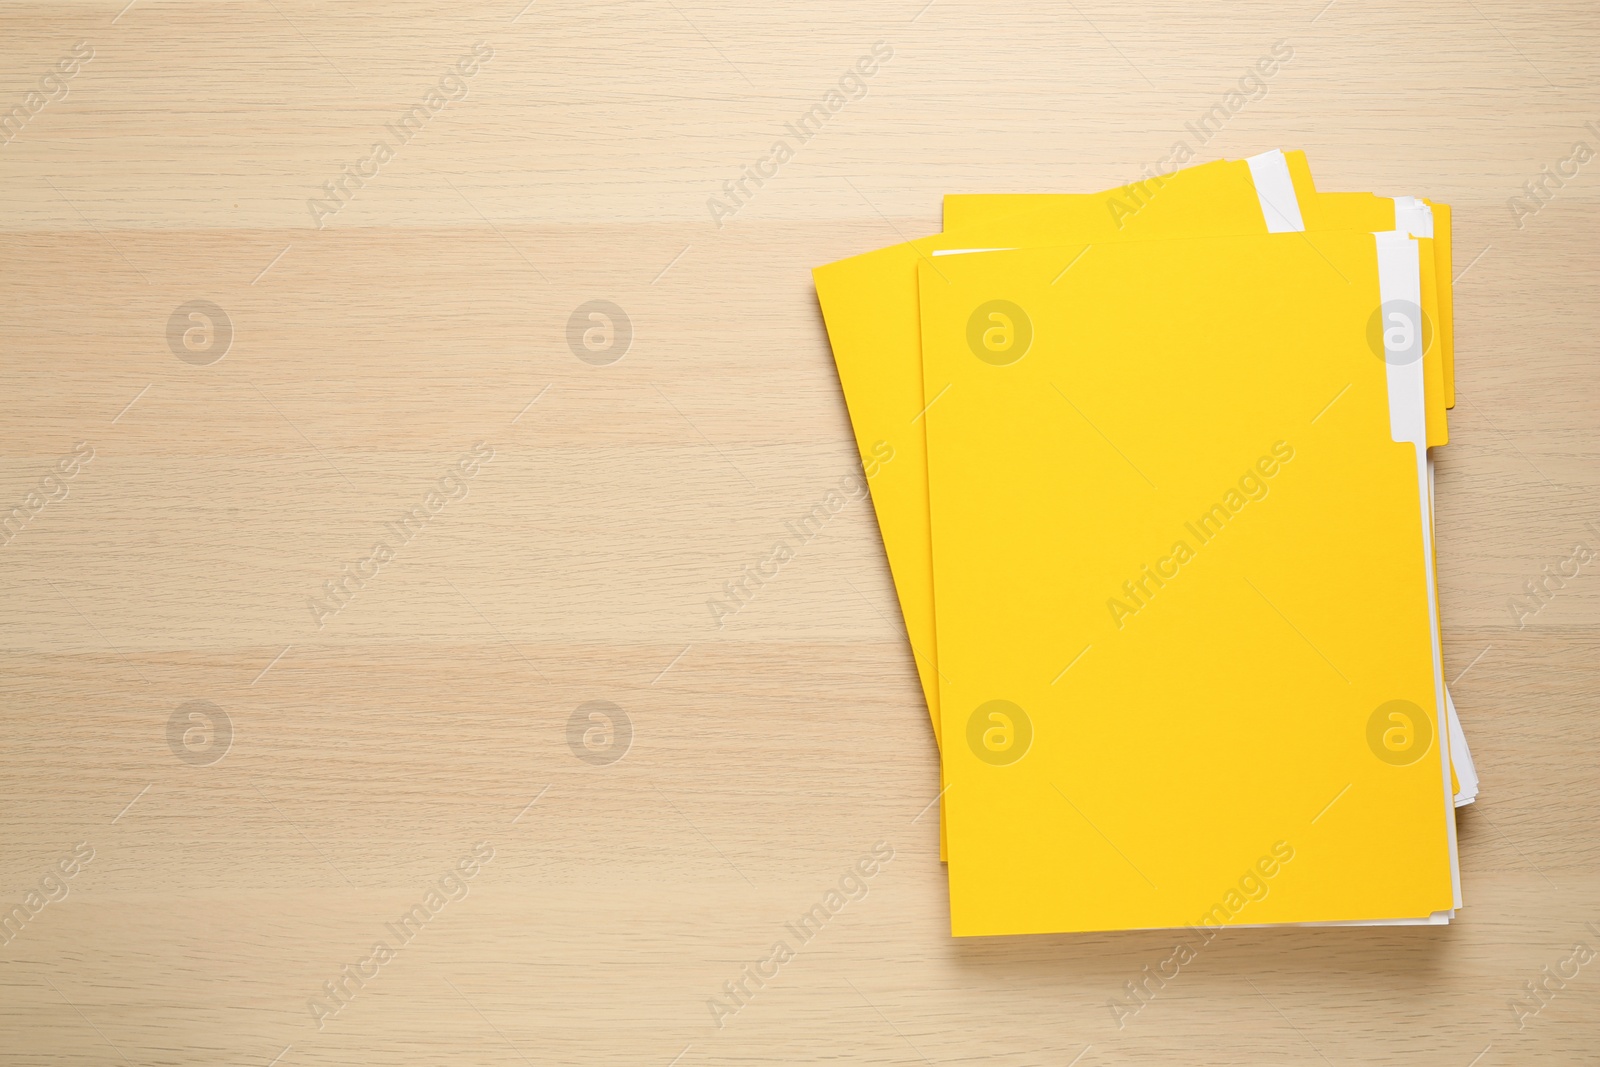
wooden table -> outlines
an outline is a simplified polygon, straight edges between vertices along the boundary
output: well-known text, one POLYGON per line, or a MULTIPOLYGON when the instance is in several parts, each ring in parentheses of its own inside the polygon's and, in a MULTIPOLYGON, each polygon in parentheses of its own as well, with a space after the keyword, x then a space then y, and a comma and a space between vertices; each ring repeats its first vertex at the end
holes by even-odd
POLYGON ((1570 163, 1576 140, 1599 149, 1600 18, 1591 3, 1145 5, 900 2, 359 3, 91 1, 8 4, 1 15, 0 508, 22 508, 1 551, 0 905, 24 908, 0 948, 0 1064, 783 1064, 1592 1063, 1600 1056, 1600 963, 1589 964, 1522 1019, 1511 1005, 1582 942, 1600 951, 1596 698, 1600 579, 1591 564, 1519 623, 1511 599, 1582 543, 1600 549, 1595 354, 1600 163, 1570 163), (870 507, 854 501, 721 627, 707 604, 851 470, 854 446, 808 273, 811 266, 937 229, 945 191, 1096 190, 1134 177, 1186 138, 1202 160, 1303 146, 1323 187, 1428 195, 1455 205, 1460 398, 1438 466, 1439 546, 1448 673, 1483 776, 1482 799, 1460 817, 1466 908, 1448 929, 1230 930, 1120 1027, 1108 1003, 1171 953, 1172 933, 952 941, 937 845, 935 752, 870 507), (821 932, 803 943, 785 931, 873 847, 892 856, 821 932), (1294 55, 1202 145, 1191 128, 1280 40, 1294 55), (1569 172, 1533 212, 1507 203, 1548 166, 1569 172), (841 82, 851 98, 816 131, 787 129, 841 82), (796 953, 759 987, 745 975, 783 938, 796 953), (749 995, 732 1015, 707 1006, 741 980, 749 995))

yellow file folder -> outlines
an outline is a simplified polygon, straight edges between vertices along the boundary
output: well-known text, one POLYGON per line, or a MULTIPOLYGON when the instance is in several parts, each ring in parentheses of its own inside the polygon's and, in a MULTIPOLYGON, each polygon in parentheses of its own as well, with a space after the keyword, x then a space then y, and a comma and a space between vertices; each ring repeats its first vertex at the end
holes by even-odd
POLYGON ((943 751, 947 785, 952 931, 962 935, 1212 924, 1422 919, 1455 907, 1454 842, 1426 502, 1426 423, 1421 362, 1396 365, 1368 344, 1369 324, 1386 299, 1421 298, 1418 244, 1402 235, 1323 232, 1312 246, 1299 234, 1107 244, 1074 264, 1072 246, 920 259, 918 270, 928 407, 925 411, 943 751))

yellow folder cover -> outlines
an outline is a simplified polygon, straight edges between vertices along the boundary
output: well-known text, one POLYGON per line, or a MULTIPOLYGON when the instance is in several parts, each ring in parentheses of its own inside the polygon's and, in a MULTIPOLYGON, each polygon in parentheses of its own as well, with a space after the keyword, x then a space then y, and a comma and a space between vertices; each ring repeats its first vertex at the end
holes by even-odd
MULTIPOLYGON (((1453 825, 1427 552, 1420 367, 1412 412, 1391 396, 1391 365, 1369 346, 1369 323, 1382 304, 1375 237, 1330 231, 1312 247, 1298 234, 1109 244, 1078 260, 1072 247, 923 259, 918 266, 927 386, 942 397, 926 410, 941 715, 948 807, 952 932, 962 935, 1244 923, 1420 918, 1453 907, 1453 825), (1394 438, 1414 414, 1415 443, 1394 438)), ((1421 288, 1412 244, 1412 293, 1421 288)))

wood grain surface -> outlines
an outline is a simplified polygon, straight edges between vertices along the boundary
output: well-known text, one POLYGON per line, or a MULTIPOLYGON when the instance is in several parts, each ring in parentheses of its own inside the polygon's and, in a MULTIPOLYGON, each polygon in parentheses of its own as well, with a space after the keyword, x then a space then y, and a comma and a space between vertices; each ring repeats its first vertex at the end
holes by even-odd
POLYGON ((1508 1064, 1600 1062, 1600 962, 1573 963, 1575 944, 1600 950, 1599 575, 1591 563, 1519 616, 1515 598, 1600 534, 1596 354, 1600 162, 1573 162, 1576 141, 1599 149, 1600 13, 1591 2, 993 3, 976 0, 309 3, 305 0, 22 2, 0 7, 0 512, 18 507, 0 551, 0 909, 0 1065, 680 1064, 1508 1064), (1172 954, 1172 932, 953 941, 937 848, 935 751, 870 506, 852 502, 722 626, 706 606, 851 470, 855 451, 808 269, 936 229, 946 191, 1094 191, 1135 177, 1183 138, 1201 160, 1304 147, 1322 188, 1427 195, 1455 205, 1459 399, 1438 467, 1438 533, 1447 670, 1483 779, 1480 802, 1460 815, 1465 908, 1448 929, 1229 930, 1129 1015, 1108 1006, 1172 954), (1187 130, 1280 40, 1294 56, 1203 145, 1187 130), (569 344, 568 318, 592 299, 618 305, 632 333, 621 359, 569 344), (893 855, 809 941, 787 930, 875 845, 893 855), (878 43, 893 52, 813 137, 785 131, 878 43), (795 152, 730 215, 708 205, 783 136, 795 152), (795 953, 758 987, 748 976, 782 939, 795 953), (707 1003, 741 980, 750 995, 720 1020, 707 1003))

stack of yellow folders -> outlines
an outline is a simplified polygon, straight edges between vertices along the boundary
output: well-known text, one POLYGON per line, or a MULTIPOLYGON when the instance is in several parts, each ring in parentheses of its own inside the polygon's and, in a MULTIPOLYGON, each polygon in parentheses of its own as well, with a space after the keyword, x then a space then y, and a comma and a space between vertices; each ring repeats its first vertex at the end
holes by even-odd
POLYGON ((956 936, 1247 924, 1445 923, 1461 905, 1454 809, 1476 797, 1477 778, 1444 683, 1434 561, 1430 448, 1444 444, 1454 387, 1449 207, 1417 198, 1316 191, 1303 153, 1273 151, 1246 160, 1209 163, 1102 193, 947 196, 944 233, 816 268, 814 279, 872 497, 941 757, 940 825, 956 936))

